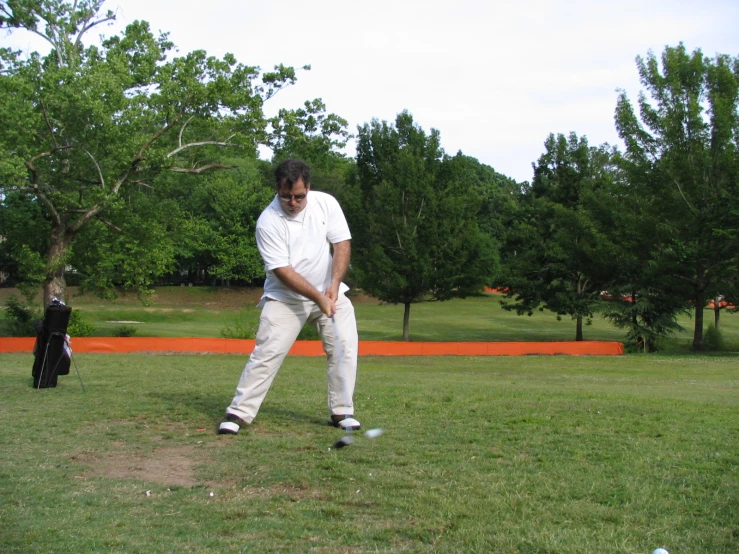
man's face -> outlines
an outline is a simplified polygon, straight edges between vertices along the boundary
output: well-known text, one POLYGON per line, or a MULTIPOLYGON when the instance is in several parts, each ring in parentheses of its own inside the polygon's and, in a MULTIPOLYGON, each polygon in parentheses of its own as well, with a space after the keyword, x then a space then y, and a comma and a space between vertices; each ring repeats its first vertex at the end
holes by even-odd
POLYGON ((278 188, 277 193, 282 209, 287 213, 291 215, 297 215, 304 209, 307 204, 307 195, 310 189, 310 185, 306 185, 301 178, 292 185, 291 189, 287 183, 284 183, 278 188))

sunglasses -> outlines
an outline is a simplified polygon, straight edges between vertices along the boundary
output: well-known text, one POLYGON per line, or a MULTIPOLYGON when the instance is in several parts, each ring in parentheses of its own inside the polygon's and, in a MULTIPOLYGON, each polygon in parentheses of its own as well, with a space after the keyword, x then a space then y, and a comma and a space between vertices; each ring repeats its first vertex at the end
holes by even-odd
POLYGON ((287 203, 294 199, 296 202, 300 202, 306 198, 307 194, 308 193, 301 193, 303 194, 289 195, 278 195, 279 199, 284 202, 287 203))

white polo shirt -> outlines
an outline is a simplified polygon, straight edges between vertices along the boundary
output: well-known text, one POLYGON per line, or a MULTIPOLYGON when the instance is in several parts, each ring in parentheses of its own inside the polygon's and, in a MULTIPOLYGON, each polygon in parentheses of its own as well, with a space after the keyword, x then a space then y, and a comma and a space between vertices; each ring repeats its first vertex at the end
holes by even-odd
MULTIPOLYGON (((256 242, 265 265, 266 277, 263 299, 268 298, 290 303, 311 301, 307 298, 293 291, 286 286, 274 275, 273 269, 290 266, 319 291, 324 292, 331 280, 332 260, 329 245, 351 239, 350 231, 342 210, 337 200, 330 195, 319 191, 310 190, 307 195, 305 208, 294 217, 283 210, 277 195, 261 215, 256 224, 256 242)), ((340 292, 346 292, 348 288, 343 282, 340 286, 340 292)))

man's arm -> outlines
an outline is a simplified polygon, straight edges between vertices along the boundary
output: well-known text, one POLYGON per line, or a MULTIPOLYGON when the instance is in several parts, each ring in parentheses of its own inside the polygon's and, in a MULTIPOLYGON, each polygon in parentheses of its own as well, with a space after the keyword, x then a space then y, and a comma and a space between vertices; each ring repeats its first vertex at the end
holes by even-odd
POLYGON ((351 252, 351 244, 349 240, 346 240, 333 244, 333 256, 331 277, 331 281, 326 290, 326 295, 331 298, 334 302, 338 299, 338 295, 339 287, 345 275, 349 265, 351 252))
POLYGON ((335 311, 335 300, 323 293, 319 291, 290 266, 283 266, 285 267, 276 268, 272 270, 275 276, 290 289, 308 298, 316 303, 320 308, 323 313, 330 317, 334 315, 335 311))
POLYGON ((350 240, 333 244, 333 256, 331 276, 331 281, 324 294, 314 287, 290 266, 272 269, 275 276, 290 289, 314 301, 327 316, 332 317, 336 310, 335 303, 338 298, 339 287, 347 271, 350 259, 351 247, 350 240))

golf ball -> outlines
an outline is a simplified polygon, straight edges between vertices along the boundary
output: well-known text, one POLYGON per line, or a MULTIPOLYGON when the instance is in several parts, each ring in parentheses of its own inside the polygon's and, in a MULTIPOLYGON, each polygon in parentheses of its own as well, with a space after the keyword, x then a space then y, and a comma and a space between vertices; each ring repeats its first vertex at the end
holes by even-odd
POLYGON ((365 437, 372 439, 376 438, 382 435, 384 431, 380 428, 375 428, 377 429, 371 429, 366 431, 365 433, 365 437))
POLYGON ((669 553, 666 549, 662 548, 657 548, 651 553, 654 554, 669 554, 669 553))

